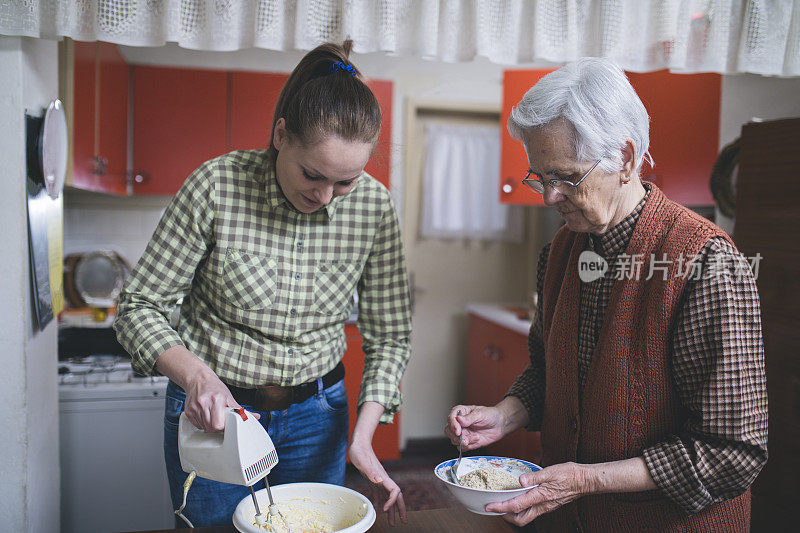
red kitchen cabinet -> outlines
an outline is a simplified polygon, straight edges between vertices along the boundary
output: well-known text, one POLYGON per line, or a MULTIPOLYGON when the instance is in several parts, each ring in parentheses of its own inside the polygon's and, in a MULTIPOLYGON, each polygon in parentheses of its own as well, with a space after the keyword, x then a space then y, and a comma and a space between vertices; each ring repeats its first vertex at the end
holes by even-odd
MULTIPOLYGON (((492 406, 501 400, 518 375, 522 372, 530 361, 526 336, 474 315, 469 314, 468 352, 465 394, 465 404, 492 406)), ((523 428, 507 436, 503 439, 485 448, 482 453, 515 458, 538 462, 541 456, 539 432, 529 432, 523 428)))
MULTIPOLYGON (((230 72, 229 80, 231 90, 230 131, 227 144, 227 150, 266 148, 269 144, 269 138, 274 110, 283 85, 288 78, 288 74, 251 72, 230 72)), ((388 188, 390 185, 392 112, 393 82, 384 80, 368 80, 367 85, 371 88, 382 110, 382 129, 374 152, 364 169, 388 188)))
POLYGON ((393 86, 391 81, 371 79, 366 82, 376 96, 382 112, 382 123, 380 135, 375 149, 364 170, 388 188, 390 188, 390 176, 392 155, 391 144, 392 118, 393 86))
POLYGON ((241 72, 230 72, 229 76, 231 92, 231 108, 230 131, 227 147, 229 151, 245 149, 266 149, 269 145, 269 137, 271 130, 274 110, 281 90, 289 75, 281 73, 241 72))
MULTIPOLYGON (((345 328, 347 347, 343 360, 345 368, 345 384, 347 391, 350 419, 350 436, 352 436, 357 414, 356 409, 364 364, 364 355, 361 349, 363 339, 354 324, 347 324, 345 328)), ((400 458, 399 437, 400 413, 395 415, 393 424, 379 425, 373 437, 373 448, 379 460, 395 460, 400 458)))
POLYGON ((527 91, 542 77, 553 70, 506 70, 503 74, 503 98, 501 112, 501 144, 500 199, 503 204, 543 205, 541 195, 536 194, 523 185, 522 181, 529 167, 527 158, 521 142, 511 137, 507 130, 506 125, 512 109, 521 99, 527 91))
POLYGON ((721 76, 717 74, 676 74, 665 71, 644 73, 627 73, 632 85, 643 102, 650 116, 650 149, 656 165, 651 169, 646 163, 642 170, 642 176, 656 183, 670 199, 687 206, 704 206, 713 205, 709 182, 712 169, 718 153, 720 118, 721 76))
MULTIPOLYGON (((629 80, 644 104, 650 116, 650 150, 655 162, 654 169, 645 163, 641 171, 643 177, 654 182, 673 200, 686 206, 705 206, 713 204, 709 186, 709 177, 718 152, 721 76, 717 74, 676 74, 665 71, 644 73, 627 73, 629 80)), ((521 184, 528 162, 521 143, 508 135, 505 125, 512 107, 517 104, 527 90, 549 70, 512 70, 504 72, 501 151, 500 197, 503 204, 543 205, 542 196, 529 190, 521 184)))
POLYGON ((127 161, 129 67, 115 45, 103 42, 71 42, 67 45, 72 47, 73 67, 73 105, 72 172, 67 185, 88 190, 121 194, 125 192, 127 161))
MULTIPOLYGON (((74 43, 74 114, 73 171, 69 186, 114 194, 173 195, 189 174, 205 161, 232 150, 267 148, 274 110, 281 90, 289 75, 284 73, 242 72, 128 65, 114 44, 99 43, 74 43), (132 148, 131 175, 127 178, 128 148, 132 148), (132 116, 128 117, 129 97, 132 101, 132 116), (107 161, 107 167, 98 166, 98 160, 107 161), (129 123, 132 124, 132 138, 128 139, 129 123)), ((375 152, 366 167, 367 171, 389 188, 391 167, 392 81, 369 79, 368 84, 375 94, 383 112, 383 124, 375 152)))
POLYGON ((228 90, 227 75, 225 71, 138 66, 133 68, 134 131, 133 146, 134 194, 151 195, 170 195, 175 193, 189 174, 205 161, 223 154, 227 151, 227 133, 228 121, 227 106, 228 90))

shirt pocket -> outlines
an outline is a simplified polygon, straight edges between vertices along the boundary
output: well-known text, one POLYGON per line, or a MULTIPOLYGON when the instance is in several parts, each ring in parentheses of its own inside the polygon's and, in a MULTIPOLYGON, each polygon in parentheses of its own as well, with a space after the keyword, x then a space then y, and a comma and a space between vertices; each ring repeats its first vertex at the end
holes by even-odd
POLYGON ((277 280, 277 260, 268 256, 255 254, 234 249, 227 249, 225 257, 224 269, 221 281, 224 296, 235 307, 246 310, 257 310, 271 307, 276 296, 277 280))
POLYGON ((359 269, 355 263, 343 261, 317 261, 314 273, 314 308, 316 313, 326 315, 350 315, 353 299, 359 274, 359 269))

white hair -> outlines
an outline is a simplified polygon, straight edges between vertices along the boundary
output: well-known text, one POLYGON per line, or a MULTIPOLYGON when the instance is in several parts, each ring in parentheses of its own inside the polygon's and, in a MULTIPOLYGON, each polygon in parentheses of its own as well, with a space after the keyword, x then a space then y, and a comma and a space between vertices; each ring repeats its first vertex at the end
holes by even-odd
POLYGON ((649 117, 643 104, 620 67, 608 59, 587 57, 578 59, 541 78, 512 110, 507 125, 510 135, 520 141, 524 131, 547 126, 558 119, 565 119, 574 132, 573 144, 576 158, 580 161, 595 161, 602 158, 601 167, 608 172, 615 172, 622 169, 622 152, 626 139, 632 139, 636 149, 635 169, 637 173, 646 158, 653 165, 652 157, 649 153, 649 117))

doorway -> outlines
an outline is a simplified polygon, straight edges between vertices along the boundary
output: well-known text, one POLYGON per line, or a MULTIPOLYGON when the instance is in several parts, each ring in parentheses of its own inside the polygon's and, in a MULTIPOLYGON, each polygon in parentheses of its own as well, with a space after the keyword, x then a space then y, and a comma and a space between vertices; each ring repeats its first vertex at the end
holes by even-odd
POLYGON ((468 239, 434 239, 420 237, 420 222, 423 190, 422 173, 425 151, 425 129, 428 124, 466 126, 499 126, 500 107, 470 104, 409 101, 406 119, 406 154, 403 193, 403 233, 414 304, 413 313, 412 355, 403 382, 404 395, 402 441, 443 437, 443 430, 450 408, 463 400, 467 344, 467 303, 474 302, 523 303, 533 285, 535 251, 530 241, 538 241, 538 228, 532 228, 529 210, 524 214, 524 234, 521 242, 482 241, 468 239))

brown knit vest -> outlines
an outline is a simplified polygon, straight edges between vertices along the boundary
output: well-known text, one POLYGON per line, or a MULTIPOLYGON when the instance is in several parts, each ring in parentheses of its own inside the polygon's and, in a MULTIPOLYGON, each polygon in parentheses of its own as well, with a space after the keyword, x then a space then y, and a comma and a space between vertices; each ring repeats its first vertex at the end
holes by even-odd
MULTIPOLYGON (((680 256, 691 259, 713 237, 729 238, 722 230, 693 212, 667 199, 654 185, 638 220, 625 253, 631 256, 642 253, 643 263, 639 279, 624 279, 615 281, 587 376, 582 401, 579 407, 577 365, 580 280, 578 276, 578 257, 586 248, 588 235, 561 228, 552 242, 543 285, 543 337, 546 355, 546 395, 542 434, 543 462, 545 466, 564 462, 597 463, 641 456, 643 449, 671 434, 679 433, 687 417, 670 374, 671 337, 686 282, 685 276, 676 276, 680 256), (662 262, 665 253, 670 269, 666 276, 657 270, 650 280, 645 280, 652 258, 662 262)), ((733 532, 750 530, 750 490, 731 500, 713 505, 688 517, 658 490, 643 493, 611 494, 586 496, 536 520, 537 531, 585 531, 589 532, 654 531, 676 531, 733 532)))

